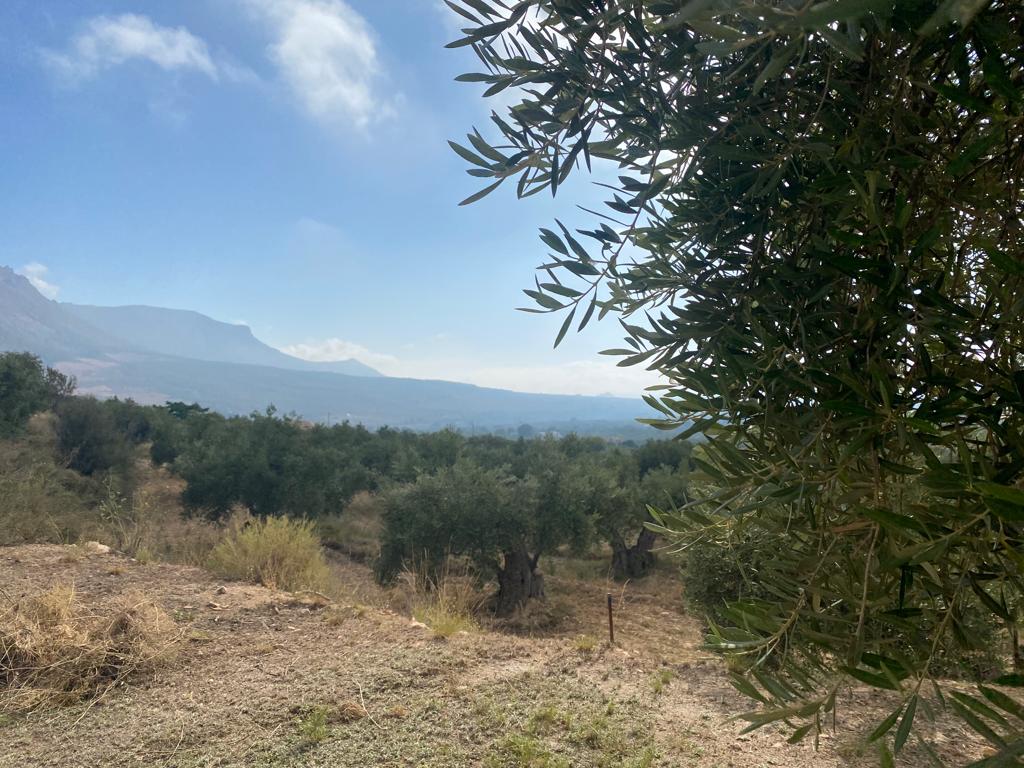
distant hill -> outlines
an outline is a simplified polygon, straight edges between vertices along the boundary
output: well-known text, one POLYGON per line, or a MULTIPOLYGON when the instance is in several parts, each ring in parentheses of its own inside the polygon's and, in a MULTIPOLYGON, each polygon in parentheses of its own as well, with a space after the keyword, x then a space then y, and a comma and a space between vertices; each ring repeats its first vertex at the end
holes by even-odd
POLYGON ((623 398, 529 394, 452 382, 385 377, 367 377, 165 357, 125 358, 115 366, 87 361, 60 366, 75 375, 83 389, 103 395, 131 396, 143 402, 161 403, 169 399, 195 401, 227 414, 246 414, 272 404, 282 413, 295 412, 314 422, 352 421, 372 428, 387 426, 431 430, 452 426, 468 430, 518 426, 527 422, 538 430, 557 428, 564 430, 573 422, 604 422, 605 429, 580 431, 612 434, 644 413, 643 402, 623 398))
POLYGON ((155 405, 170 400, 194 401, 228 414, 244 414, 274 405, 283 413, 294 413, 316 422, 349 420, 373 428, 383 426, 429 430, 450 426, 468 430, 491 431, 529 424, 537 431, 553 430, 636 438, 639 430, 634 418, 645 414, 643 403, 638 399, 530 394, 450 382, 386 377, 359 362, 311 363, 281 353, 255 338, 247 327, 222 323, 195 312, 139 306, 99 307, 60 303, 43 298, 25 278, 0 266, 0 351, 32 351, 50 364, 76 376, 82 392, 103 397, 117 396, 155 405))
POLYGON ((207 361, 229 362, 301 370, 329 372, 360 376, 380 376, 379 372, 356 360, 321 363, 309 362, 290 356, 259 341, 247 326, 224 323, 193 311, 137 306, 104 307, 64 303, 61 307, 91 327, 99 329, 111 337, 119 337, 133 347, 161 354, 207 361))

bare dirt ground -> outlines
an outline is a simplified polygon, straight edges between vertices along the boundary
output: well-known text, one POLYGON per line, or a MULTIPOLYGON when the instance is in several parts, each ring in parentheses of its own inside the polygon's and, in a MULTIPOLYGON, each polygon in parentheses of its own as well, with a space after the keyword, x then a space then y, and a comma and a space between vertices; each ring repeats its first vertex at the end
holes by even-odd
MULTIPOLYGON (((892 708, 873 691, 850 691, 843 699, 835 731, 824 734, 816 752, 812 743, 789 746, 782 731, 767 729, 737 737, 744 724, 729 718, 750 707, 729 685, 721 662, 700 651, 700 623, 680 611, 680 584, 666 576, 616 589, 618 646, 606 647, 605 584, 557 561, 548 573, 552 607, 566 616, 556 628, 525 637, 491 628, 437 640, 428 629, 389 608, 388 596, 374 585, 366 567, 346 561, 336 564, 344 596, 326 610, 258 586, 220 582, 202 569, 162 564, 141 565, 115 554, 69 557, 67 547, 36 545, 0 549, 0 584, 10 600, 71 581, 87 604, 100 605, 126 592, 143 594, 161 605, 181 628, 176 659, 148 678, 135 678, 96 702, 0 721, 0 768, 151 766, 186 768, 241 766, 268 768, 308 766, 464 766, 544 768, 575 766, 681 766, 731 768, 762 766, 846 766, 878 764, 874 750, 863 746, 863 732, 892 708)), ((940 723, 934 739, 950 765, 963 765, 983 755, 983 744, 953 721, 940 723)), ((922 756, 908 748, 902 765, 926 765, 922 756)))

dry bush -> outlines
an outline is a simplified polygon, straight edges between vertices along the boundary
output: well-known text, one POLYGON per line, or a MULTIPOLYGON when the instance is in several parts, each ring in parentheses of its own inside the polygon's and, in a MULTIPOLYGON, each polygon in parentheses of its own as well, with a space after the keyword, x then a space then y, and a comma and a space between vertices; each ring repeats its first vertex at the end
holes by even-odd
POLYGON ((0 614, 0 713, 9 714, 96 698, 133 675, 151 671, 171 656, 179 635, 172 620, 156 605, 142 597, 123 597, 102 611, 85 610, 71 585, 58 585, 45 592, 15 602, 0 614))
POLYGON ((202 565, 221 536, 219 527, 205 520, 185 518, 180 498, 183 482, 162 469, 152 467, 141 449, 132 475, 136 489, 127 493, 122 490, 123 483, 111 478, 87 478, 55 463, 56 441, 51 414, 37 414, 31 421, 25 436, 16 440, 0 440, 0 546, 34 543, 73 543, 86 540, 98 540, 141 561, 157 560, 195 565, 202 565))
POLYGON ((152 466, 148 459, 141 456, 135 470, 137 489, 127 496, 108 496, 104 504, 104 516, 111 539, 116 548, 142 562, 157 561, 199 566, 206 564, 212 550, 222 538, 223 528, 209 520, 187 516, 180 498, 184 483, 163 468, 152 466))
POLYGON ((17 440, 0 440, 0 545, 14 545, 26 543, 69 543, 85 537, 96 538, 102 529, 102 523, 94 508, 98 490, 96 483, 58 465, 54 459, 56 448, 52 419, 48 414, 37 414, 31 420, 26 434, 17 440))
POLYGON ((446 638, 458 633, 473 631, 478 628, 476 616, 487 600, 487 595, 483 594, 474 579, 468 575, 455 573, 446 566, 442 572, 433 578, 407 569, 401 574, 394 602, 403 603, 413 618, 429 627, 435 636, 446 638))
POLYGON ((324 591, 331 586, 330 571, 323 554, 321 543, 311 522, 283 517, 270 517, 244 522, 240 521, 230 527, 224 538, 211 552, 208 564, 211 570, 226 578, 251 581, 273 588, 289 591, 296 591, 304 589, 324 591))
POLYGON ((382 510, 378 497, 366 492, 360 492, 348 503, 341 515, 333 515, 320 518, 316 524, 324 546, 342 553, 359 562, 373 562, 380 554, 380 539, 382 528, 382 510))
POLYGON ((113 485, 107 484, 107 497, 100 504, 99 510, 110 542, 115 549, 144 563, 155 560, 190 565, 203 565, 222 536, 222 529, 210 521, 185 517, 179 499, 160 498, 146 485, 126 496, 119 493, 113 485))

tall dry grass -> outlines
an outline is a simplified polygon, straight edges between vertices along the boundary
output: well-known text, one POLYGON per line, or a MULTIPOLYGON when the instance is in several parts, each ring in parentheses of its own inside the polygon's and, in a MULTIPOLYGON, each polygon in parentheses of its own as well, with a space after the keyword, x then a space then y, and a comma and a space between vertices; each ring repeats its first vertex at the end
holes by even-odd
POLYGON ((129 494, 122 494, 113 483, 108 482, 105 487, 106 494, 99 504, 97 512, 103 525, 98 537, 118 551, 143 562, 158 561, 198 566, 204 564, 223 535, 222 527, 204 519, 190 518, 185 515, 179 497, 170 497, 155 490, 152 482, 145 482, 129 494))
POLYGON ((8 714, 67 704, 98 697, 130 676, 150 672, 173 655, 179 635, 172 620, 157 605, 141 596, 123 596, 103 610, 90 610, 80 602, 73 586, 64 584, 10 604, 0 611, 0 713, 8 714))
POLYGON ((448 565, 435 576, 407 569, 399 577, 396 595, 391 602, 403 605, 413 618, 429 627, 436 637, 446 638, 462 632, 472 632, 479 628, 477 617, 489 597, 482 592, 474 578, 468 574, 458 573, 448 565))

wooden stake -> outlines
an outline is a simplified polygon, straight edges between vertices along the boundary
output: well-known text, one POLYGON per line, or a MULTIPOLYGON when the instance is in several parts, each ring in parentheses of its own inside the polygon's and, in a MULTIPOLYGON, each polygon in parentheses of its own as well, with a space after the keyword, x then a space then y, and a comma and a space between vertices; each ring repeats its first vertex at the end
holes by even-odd
POLYGON ((615 645, 613 615, 613 597, 610 591, 607 595, 608 622, 610 645, 615 645))

